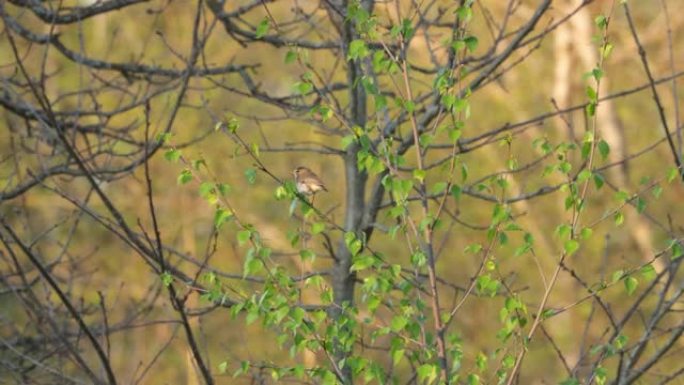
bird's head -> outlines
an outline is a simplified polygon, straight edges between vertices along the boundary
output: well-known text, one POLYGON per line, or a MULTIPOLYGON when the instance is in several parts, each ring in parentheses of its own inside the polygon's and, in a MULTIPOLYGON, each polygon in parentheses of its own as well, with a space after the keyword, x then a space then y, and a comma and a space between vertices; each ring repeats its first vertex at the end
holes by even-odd
POLYGON ((307 169, 305 167, 299 166, 294 169, 293 173, 295 177, 296 178, 303 174, 305 174, 307 169))

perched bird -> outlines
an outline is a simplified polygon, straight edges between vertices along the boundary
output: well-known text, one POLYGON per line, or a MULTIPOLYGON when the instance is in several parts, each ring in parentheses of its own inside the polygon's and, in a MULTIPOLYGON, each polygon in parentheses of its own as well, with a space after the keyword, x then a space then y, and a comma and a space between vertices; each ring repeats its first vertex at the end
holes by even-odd
POLYGON ((322 182, 316 174, 306 167, 300 166, 293 171, 294 175, 297 191, 302 194, 307 195, 312 195, 322 190, 327 192, 328 191, 322 182))

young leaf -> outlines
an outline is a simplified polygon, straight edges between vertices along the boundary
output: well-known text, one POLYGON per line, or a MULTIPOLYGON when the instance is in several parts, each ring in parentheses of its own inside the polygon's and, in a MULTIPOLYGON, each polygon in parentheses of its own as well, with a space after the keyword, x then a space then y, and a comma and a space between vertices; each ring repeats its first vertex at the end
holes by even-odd
POLYGON ((186 184, 192 180, 192 174, 190 170, 188 169, 183 169, 177 179, 178 184, 186 184))
POLYGON ((645 280, 649 281, 653 279, 657 276, 657 272, 652 264, 647 264, 640 269, 640 272, 645 280))
POLYGON ((674 167, 673 167, 668 170, 667 178, 667 182, 670 183, 679 175, 678 169, 674 167))
POLYGON ((348 55, 348 60, 354 60, 365 57, 369 55, 369 51, 364 41, 360 39, 352 41, 349 46, 348 55))
POLYGON ((312 234, 314 234, 314 235, 322 233, 325 229, 325 223, 319 222, 317 222, 312 224, 311 229, 312 234))
POLYGON ((265 36, 269 29, 269 19, 266 17, 264 17, 257 27, 256 30, 256 39, 260 39, 264 36, 265 36))
POLYGON ((570 239, 571 240, 567 240, 564 244, 564 249, 567 255, 571 255, 575 253, 578 249, 579 248, 579 244, 576 240, 570 239))
POLYGON ((160 276, 162 283, 165 287, 169 287, 173 281, 173 277, 169 272, 165 271, 160 275, 160 276))
POLYGON ((288 50, 285 57, 285 64, 290 64, 296 60, 297 56, 297 54, 295 50, 288 50))
POLYGON ((228 210, 222 207, 218 207, 215 212, 214 219, 214 226, 218 229, 220 229, 222 225, 233 217, 232 213, 228 210))
POLYGON ((257 176, 256 170, 255 170, 252 168, 248 168, 244 173, 247 180, 250 185, 254 184, 256 180, 256 174, 257 176))
POLYGON ((312 250, 306 249, 302 249, 299 254, 302 261, 306 262, 307 261, 313 261, 315 258, 315 254, 312 250))
POLYGON ((478 45, 478 41, 477 37, 473 36, 469 36, 464 39, 464 42, 469 51, 472 52, 476 49, 478 45))
POLYGON ((598 144, 598 148, 603 160, 605 160, 608 156, 610 151, 610 147, 608 143, 604 140, 600 140, 598 144))
POLYGON ((627 294, 631 296, 634 292, 636 289, 638 285, 638 280, 632 276, 628 276, 624 281, 625 288, 627 292, 627 294))
POLYGON ((597 173, 594 173, 593 176, 594 183, 597 190, 600 190, 602 186, 603 186, 605 182, 603 176, 597 173))
POLYGON ((181 155, 180 151, 179 151, 175 149, 167 149, 164 154, 164 158, 169 161, 174 162, 178 161, 180 159, 181 155))
POLYGON ((252 232, 248 230, 242 230, 237 233, 237 238, 239 245, 244 245, 252 236, 252 232))

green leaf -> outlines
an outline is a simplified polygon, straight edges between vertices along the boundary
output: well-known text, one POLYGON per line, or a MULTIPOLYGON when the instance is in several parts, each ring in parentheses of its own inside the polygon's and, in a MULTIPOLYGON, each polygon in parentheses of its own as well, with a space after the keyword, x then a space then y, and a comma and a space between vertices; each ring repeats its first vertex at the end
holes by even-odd
POLYGON ((413 266, 417 267, 421 267, 425 265, 427 262, 427 256, 421 251, 417 251, 411 255, 410 260, 413 266))
POLYGON ((461 6, 456 9, 455 13, 460 21, 465 22, 469 21, 472 17, 473 12, 472 11, 471 7, 467 5, 462 5, 464 6, 461 6))
POLYGON ((427 380, 428 383, 432 383, 437 376, 437 369, 435 365, 431 364, 424 364, 418 367, 416 371, 418 375, 418 379, 420 383, 424 383, 427 380))
POLYGON ((638 285, 638 280, 632 276, 628 276, 624 281, 625 288, 628 295, 630 296, 633 294, 636 289, 638 285))
POLYGON ((455 128, 450 128, 448 131, 448 136, 452 143, 456 143, 460 138, 462 135, 462 131, 460 128, 454 127, 455 128))
POLYGON ((326 224, 321 222, 317 222, 312 224, 311 229, 312 234, 314 234, 314 235, 322 233, 325 229, 326 224))
POLYGON ((562 239, 567 237, 571 234, 572 228, 567 224, 562 224, 556 227, 555 233, 562 239))
POLYGON ((605 182, 603 176, 597 173, 594 173, 593 176, 594 183, 597 190, 601 189, 605 182))
POLYGON ((290 64, 294 62, 297 58, 297 54, 296 51, 291 49, 292 50, 288 50, 285 57, 285 64, 290 64))
POLYGON ((624 335, 620 334, 615 339, 613 345, 618 349, 622 349, 627 345, 628 341, 628 337, 624 335))
POLYGON ((602 78, 604 73, 603 72, 600 68, 596 68, 591 71, 592 75, 596 81, 598 81, 602 78))
POLYGON ((564 244, 564 251, 565 251, 567 255, 571 255, 575 253, 579 248, 579 242, 573 239, 569 239, 571 240, 567 240, 564 244))
POLYGON ((225 183, 217 183, 216 185, 216 189, 222 196, 226 196, 231 190, 231 186, 225 183))
POLYGON ((402 106, 408 113, 412 113, 415 111, 415 107, 416 107, 414 102, 410 100, 405 100, 402 102, 402 106))
POLYGON ((679 175, 678 169, 674 167, 673 167, 668 170, 667 178, 667 182, 670 183, 679 175))
POLYGON ((265 16, 258 25, 256 29, 256 39, 260 39, 264 36, 265 36, 268 31, 270 26, 269 23, 269 19, 265 16))
POLYGON ((479 352, 476 357, 476 365, 480 371, 485 371, 487 367, 487 356, 481 352, 479 352))
MULTIPOLYGON (((248 253, 248 255, 245 259, 243 266, 243 277, 257 273, 263 269, 263 264, 261 260, 248 253)), ((256 313, 254 319, 258 318, 258 313, 256 313)), ((250 318, 249 315, 252 313, 248 313, 248 319, 250 318)))
POLYGON ((249 168, 245 170, 244 174, 249 184, 252 185, 255 183, 256 179, 256 174, 257 176, 256 170, 252 168, 249 168))
POLYGON ((351 253, 354 256, 359 253, 362 247, 362 243, 356 236, 353 232, 347 232, 345 235, 345 243, 347 247, 347 248, 351 253))
POLYGON ((608 20, 604 15, 600 15, 595 18, 595 22, 596 26, 602 29, 606 28, 608 24, 608 20))
POLYGON ((589 102, 591 103, 588 103, 585 109, 586 113, 589 117, 593 117, 595 114, 597 105, 593 102, 589 102))
POLYGON ((677 240, 672 240, 671 247, 672 251, 670 252, 672 253, 671 260, 675 260, 680 258, 684 253, 684 248, 681 243, 677 240))
POLYGON ((464 42, 469 51, 472 52, 476 49, 478 45, 478 41, 477 37, 473 36, 469 36, 464 39, 464 42))
POLYGON ((405 349, 395 349, 393 350, 392 351, 392 361, 394 365, 398 364, 400 362, 404 355, 405 351, 405 349))
POLYGON ((598 144, 598 148, 603 160, 607 159, 608 156, 610 151, 610 147, 608 143, 604 140, 600 140, 598 144))
POLYGON ((507 168, 510 170, 516 170, 518 167, 518 162, 516 158, 509 158, 507 162, 507 168))
POLYGON ((235 370, 237 371, 233 374, 233 377, 236 377, 242 374, 248 373, 251 363, 248 361, 242 361, 239 369, 235 370))
POLYGON ((165 287, 169 287, 173 281, 173 277, 169 272, 163 271, 160 276, 162 283, 165 287))
POLYGON ((228 366, 228 362, 226 361, 222 361, 218 366, 218 370, 220 374, 225 374, 227 370, 228 366))
POLYGON ((201 166, 205 166, 206 168, 206 163, 204 159, 197 159, 192 161, 192 168, 195 170, 200 170, 201 166))
POLYGON ((473 253, 473 254, 477 253, 481 251, 483 247, 481 244, 473 243, 475 244, 470 244, 465 247, 464 249, 464 253, 473 253))
POLYGON ((230 133, 235 134, 240 125, 239 121, 236 118, 232 117, 228 120, 227 124, 227 128, 230 133))
POLYGON ((433 186, 432 191, 433 194, 440 194, 446 190, 448 184, 446 183, 448 182, 438 182, 433 186))
POLYGON ((494 205, 492 214, 491 218, 492 224, 497 224, 509 219, 510 215, 510 208, 507 206, 498 203, 494 205))
POLYGON ((450 193, 455 200, 457 201, 459 200, 462 193, 462 188, 458 185, 452 185, 450 191, 450 193))
POLYGON ((657 275, 657 273, 653 265, 651 264, 647 264, 640 269, 640 272, 645 280, 650 281, 654 279, 657 275))
POLYGON ((259 145, 256 143, 251 143, 250 146, 250 150, 253 155, 257 158, 260 156, 260 152, 259 145))
POLYGON ((592 173, 590 170, 586 169, 584 169, 578 174, 577 178, 577 182, 580 183, 581 183, 587 180, 592 177, 592 173))
POLYGON ((333 110, 329 107, 324 105, 320 105, 317 107, 317 111, 320 116, 321 121, 325 122, 329 120, 333 115, 333 110))
POLYGON ((616 201, 617 201, 622 204, 623 203, 630 199, 630 194, 623 190, 620 190, 616 192, 614 196, 616 201))
POLYGON ((165 151, 164 156, 165 159, 172 162, 175 162, 179 160, 181 156, 181 152, 175 149, 169 149, 165 151))
POLYGON ((597 94, 593 87, 589 86, 587 86, 586 89, 586 93, 588 97, 590 100, 595 102, 597 99, 597 94))
POLYGON ((413 172, 413 177, 422 183, 424 182, 424 179, 426 175, 426 171, 421 169, 415 169, 413 172))
POLYGON ((512 355, 508 354, 506 354, 502 360, 502 365, 505 369, 509 369, 513 368, 514 365, 516 360, 512 355))
POLYGON ((558 313, 556 309, 549 308, 542 310, 541 318, 544 320, 548 319, 552 317, 558 313))
POLYGON ((611 284, 616 282, 624 277, 624 273, 625 274, 623 270, 616 270, 612 275, 612 279, 611 284))
POLYGON ((353 258, 353 263, 351 267, 350 266, 350 271, 361 271, 373 266, 375 262, 375 258, 370 255, 358 255, 353 258))
POLYGON ((216 204, 218 201, 218 197, 215 189, 213 184, 209 182, 202 182, 199 187, 199 192, 200 196, 204 199, 210 204, 216 204))
POLYGON ((183 169, 177 179, 178 184, 182 184, 180 185, 186 184, 192 180, 192 172, 188 169, 183 169))
POLYGON ((572 169, 572 165, 570 162, 566 161, 562 161, 558 163, 558 170, 565 174, 569 174, 572 169))
POLYGON ((433 142, 435 138, 433 134, 431 133, 424 133, 419 136, 419 143, 422 149, 428 146, 433 142))
POLYGON ((466 46, 465 42, 461 39, 458 39, 453 42, 451 46, 453 50, 457 52, 463 50, 466 46))
POLYGON ((368 56, 370 52, 367 47, 365 42, 360 39, 356 39, 351 42, 349 46, 348 55, 348 60, 354 60, 368 56))
POLYGON ((231 219, 233 216, 232 212, 222 207, 218 207, 215 212, 214 217, 214 226, 218 229, 220 229, 224 223, 231 219))
POLYGON ((249 241, 252 236, 252 232, 249 230, 242 230, 237 232, 237 238, 239 245, 243 245, 249 241))
POLYGON ((479 293, 493 297, 498 293, 501 284, 498 280, 494 278, 489 274, 485 274, 478 277, 476 281, 476 287, 479 293))
POLYGON ((356 139, 356 136, 352 135, 348 135, 344 137, 343 136, 341 146, 343 150, 346 150, 349 145, 353 143, 356 139))
POLYGON ((643 213, 643 212, 646 208, 646 202, 643 198, 639 197, 638 196, 635 202, 635 203, 637 211, 639 214, 643 213))
POLYGON ((302 81, 304 82, 296 82, 294 86, 296 91, 301 95, 305 95, 309 93, 313 90, 313 84, 307 81, 302 81))
POLYGON ((408 319, 405 317, 401 315, 396 315, 398 316, 393 317, 391 321, 390 326, 391 330, 395 332, 402 332, 408 323, 408 319))
POLYGON ((161 143, 159 144, 164 144, 168 142, 174 134, 167 132, 161 132, 163 133, 159 133, 156 137, 157 142, 161 143))
POLYGON ((601 52, 604 59, 609 57, 614 47, 614 45, 610 43, 607 43, 602 47, 601 52))
POLYGON ((315 258, 315 253, 311 250, 307 249, 303 249, 299 252, 301 260, 305 262, 309 261, 313 261, 315 258))
POLYGON ((387 98, 385 95, 379 94, 375 94, 373 95, 375 104, 376 111, 381 110, 383 110, 387 105, 387 98))
POLYGON ((663 189, 659 184, 653 187, 652 194, 655 199, 657 199, 662 195, 663 189))
POLYGON ((469 374, 467 378, 467 384, 470 385, 479 385, 480 383, 480 377, 476 374, 469 374))

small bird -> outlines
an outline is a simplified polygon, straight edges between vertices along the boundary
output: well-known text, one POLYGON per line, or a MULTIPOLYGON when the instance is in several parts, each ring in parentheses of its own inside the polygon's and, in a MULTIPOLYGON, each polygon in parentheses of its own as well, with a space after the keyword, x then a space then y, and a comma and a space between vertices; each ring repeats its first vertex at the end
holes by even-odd
POLYGON ((297 191, 302 194, 307 195, 312 195, 322 190, 327 192, 328 191, 321 180, 316 174, 306 167, 300 166, 293 171, 294 175, 297 191))

